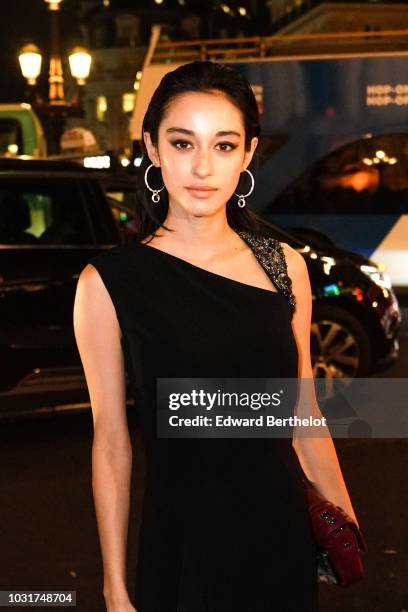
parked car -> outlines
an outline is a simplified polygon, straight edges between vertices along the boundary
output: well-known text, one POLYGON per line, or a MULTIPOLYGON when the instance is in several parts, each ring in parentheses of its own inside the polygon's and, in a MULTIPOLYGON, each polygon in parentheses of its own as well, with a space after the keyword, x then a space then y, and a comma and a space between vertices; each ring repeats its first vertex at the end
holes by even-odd
MULTIPOLYGON (((72 317, 74 296, 79 273, 93 256, 118 244, 131 243, 134 232, 133 206, 135 197, 134 178, 82 168, 77 163, 36 160, 1 159, 0 164, 0 320, 0 417, 11 418, 33 412, 38 414, 89 408, 89 397, 73 330, 72 317)), ((312 360, 316 377, 350 377, 367 375, 393 361, 398 355, 398 330, 401 318, 397 300, 385 274, 372 262, 361 256, 339 249, 329 241, 313 243, 313 236, 305 240, 270 223, 271 235, 299 250, 306 259, 313 292, 312 360)))

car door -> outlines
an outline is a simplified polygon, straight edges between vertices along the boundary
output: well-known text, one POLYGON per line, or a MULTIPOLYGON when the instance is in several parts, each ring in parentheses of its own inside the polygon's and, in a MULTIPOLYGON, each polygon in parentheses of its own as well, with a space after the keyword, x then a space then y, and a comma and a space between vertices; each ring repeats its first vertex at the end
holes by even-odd
POLYGON ((79 397, 76 392, 84 388, 83 373, 75 341, 72 322, 73 304, 78 276, 89 259, 101 249, 110 247, 117 243, 117 230, 108 210, 102 191, 97 183, 74 175, 45 173, 41 174, 22 174, 0 178, 0 286, 1 316, 0 350, 3 366, 0 371, 1 411, 5 406, 6 397, 18 398, 21 405, 25 396, 32 406, 46 402, 61 402, 60 394, 64 392, 64 402, 79 397))

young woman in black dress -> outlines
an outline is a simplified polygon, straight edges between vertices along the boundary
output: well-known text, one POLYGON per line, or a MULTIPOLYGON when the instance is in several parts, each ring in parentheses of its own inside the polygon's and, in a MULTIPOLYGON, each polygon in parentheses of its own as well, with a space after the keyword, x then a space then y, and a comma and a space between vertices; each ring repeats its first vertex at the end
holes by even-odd
MULTIPOLYGON (((355 518, 331 437, 301 437, 294 426, 292 438, 170 439, 156 437, 156 379, 162 377, 224 377, 313 379, 310 352, 312 294, 304 256, 288 245, 268 236, 268 229, 246 205, 255 183, 253 168, 260 130, 257 102, 248 83, 237 71, 213 62, 191 62, 167 74, 154 93, 143 123, 145 153, 140 170, 144 188, 136 215, 139 229, 134 244, 119 245, 93 258, 80 274, 74 308, 74 329, 89 389, 94 423, 93 461, 93 489, 104 568, 104 595, 108 612, 310 612, 318 609, 318 586, 315 550, 301 479, 304 472, 316 485, 320 492, 355 518), (129 376, 145 447, 147 472, 143 499, 135 593, 129 593, 126 578, 126 552, 132 454, 125 407, 125 371, 129 376)), ((301 384, 294 410, 298 416, 322 416, 314 394, 301 384)))

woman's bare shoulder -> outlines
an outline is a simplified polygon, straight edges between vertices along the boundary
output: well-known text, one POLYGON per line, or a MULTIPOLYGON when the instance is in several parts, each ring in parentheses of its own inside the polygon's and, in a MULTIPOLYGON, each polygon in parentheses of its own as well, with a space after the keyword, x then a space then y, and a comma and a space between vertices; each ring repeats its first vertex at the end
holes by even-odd
POLYGON ((75 310, 87 318, 89 322, 93 321, 94 325, 107 329, 107 325, 111 322, 117 333, 119 329, 121 293, 117 280, 118 275, 123 268, 123 248, 115 247, 97 255, 89 260, 80 273, 77 284, 75 302, 75 310))
POLYGON ((105 274, 101 275, 100 270, 89 261, 82 270, 79 276, 76 291, 76 304, 80 303, 82 309, 90 312, 98 319, 114 312, 115 310, 114 303, 112 297, 112 289, 106 281, 105 274))

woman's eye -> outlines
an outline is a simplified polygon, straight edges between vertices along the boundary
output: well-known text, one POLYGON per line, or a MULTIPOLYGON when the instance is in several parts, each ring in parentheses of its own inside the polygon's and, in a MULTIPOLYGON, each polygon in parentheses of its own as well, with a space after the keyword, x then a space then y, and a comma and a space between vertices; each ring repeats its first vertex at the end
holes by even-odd
POLYGON ((182 141, 178 140, 180 141, 175 141, 172 143, 175 148, 181 149, 185 149, 186 147, 184 145, 188 145, 191 144, 186 141, 182 141), (177 146, 179 145, 183 145, 183 146, 177 146))
POLYGON ((236 145, 235 145, 231 143, 223 142, 225 143, 220 143, 216 146, 225 147, 229 147, 228 149, 224 148, 223 147, 222 151, 228 151, 232 150, 236 148, 236 145))

